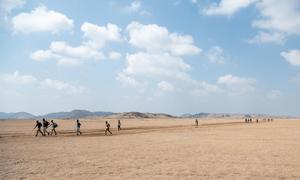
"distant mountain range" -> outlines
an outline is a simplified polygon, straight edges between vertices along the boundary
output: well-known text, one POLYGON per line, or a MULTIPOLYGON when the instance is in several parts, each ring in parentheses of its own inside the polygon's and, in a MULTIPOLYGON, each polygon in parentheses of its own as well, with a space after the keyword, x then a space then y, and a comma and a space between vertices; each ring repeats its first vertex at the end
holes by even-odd
POLYGON ((180 116, 175 116, 167 114, 161 113, 152 113, 130 112, 118 113, 99 111, 93 112, 85 110, 73 110, 69 112, 59 112, 51 113, 43 115, 36 116, 32 114, 25 112, 8 113, 0 112, 0 119, 39 119, 43 118, 50 119, 73 119, 89 117, 95 117, 102 116, 113 118, 125 118, 123 119, 130 118, 227 118, 225 117, 240 118, 250 117, 257 118, 269 117, 276 118, 290 118, 287 116, 274 116, 263 114, 245 114, 239 113, 241 114, 235 113, 206 113, 188 114, 184 114, 180 116))
POLYGON ((108 112, 104 112, 100 111, 93 112, 85 110, 72 110, 74 111, 66 112, 59 112, 51 113, 43 115, 36 116, 32 114, 25 112, 8 113, 0 112, 0 119, 39 119, 43 118, 52 119, 71 119, 87 117, 92 116, 104 116, 113 115, 117 113, 108 112))

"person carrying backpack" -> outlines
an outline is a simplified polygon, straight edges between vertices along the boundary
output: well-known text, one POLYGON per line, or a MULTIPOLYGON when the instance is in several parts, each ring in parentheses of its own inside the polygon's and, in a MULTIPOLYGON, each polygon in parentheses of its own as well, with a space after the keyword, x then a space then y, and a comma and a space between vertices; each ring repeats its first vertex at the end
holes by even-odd
POLYGON ((50 135, 54 134, 53 133, 53 131, 56 136, 57 134, 57 133, 55 129, 58 127, 58 124, 56 123, 52 120, 51 121, 51 125, 49 125, 53 127, 52 128, 50 135))
POLYGON ((38 128, 36 134, 37 137, 39 132, 42 134, 43 137, 44 135, 42 131, 41 132, 42 123, 40 123, 37 119, 36 123, 36 127, 35 125, 34 129, 37 128, 38 128))
POLYGON ((47 133, 49 137, 50 133, 47 131, 47 129, 50 123, 43 118, 43 131, 45 137, 46 133, 47 133))
POLYGON ((107 120, 106 122, 105 120, 106 126, 105 134, 106 136, 108 131, 111 135, 112 133, 110 130, 110 125, 107 120))
POLYGON ((77 128, 76 134, 77 132, 77 135, 81 135, 82 133, 80 130, 81 124, 77 118, 76 124, 77 128))

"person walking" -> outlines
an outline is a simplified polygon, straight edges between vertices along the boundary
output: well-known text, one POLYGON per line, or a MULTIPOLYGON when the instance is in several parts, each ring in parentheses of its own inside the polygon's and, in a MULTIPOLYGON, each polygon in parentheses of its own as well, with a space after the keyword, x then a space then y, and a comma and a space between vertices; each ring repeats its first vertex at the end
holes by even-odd
POLYGON ((112 133, 110 130, 110 125, 107 120, 106 122, 105 120, 106 126, 105 134, 106 136, 108 131, 111 135, 112 133))
POLYGON ((77 135, 81 135, 82 133, 80 130, 81 124, 77 118, 76 124, 77 130, 76 131, 77 135))
POLYGON ((53 127, 52 128, 50 135, 54 134, 53 133, 53 131, 56 136, 57 134, 56 129, 58 126, 57 122, 56 124, 52 119, 51 121, 51 125, 49 125, 53 127))
POLYGON ((122 130, 121 129, 121 122, 122 121, 118 120, 118 131, 122 130))
POLYGON ((34 129, 38 128, 36 132, 36 135, 34 136, 38 136, 39 131, 42 135, 43 137, 44 135, 42 131, 41 132, 42 123, 37 120, 36 123, 36 127, 35 125, 34 129))
POLYGON ((195 122, 196 127, 198 127, 198 119, 196 119, 195 122))
POLYGON ((46 133, 47 133, 49 137, 50 134, 47 130, 48 127, 50 123, 49 122, 44 119, 46 118, 43 118, 43 133, 45 137, 46 133))

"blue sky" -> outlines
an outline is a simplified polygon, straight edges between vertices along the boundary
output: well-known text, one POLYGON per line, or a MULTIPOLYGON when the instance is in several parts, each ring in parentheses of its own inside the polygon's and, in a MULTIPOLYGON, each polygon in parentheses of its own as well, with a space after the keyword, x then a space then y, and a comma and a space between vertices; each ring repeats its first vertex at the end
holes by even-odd
POLYGON ((212 112, 245 113, 266 113, 280 115, 300 115, 300 4, 298 0, 277 1, 273 0, 211 0, 121 1, 104 1, 54 0, 48 1, 0 0, 1 19, 0 34, 0 85, 0 111, 8 112, 25 111, 36 114, 77 109, 100 110, 118 112, 132 111, 153 112, 161 112, 179 115, 183 113, 212 112))

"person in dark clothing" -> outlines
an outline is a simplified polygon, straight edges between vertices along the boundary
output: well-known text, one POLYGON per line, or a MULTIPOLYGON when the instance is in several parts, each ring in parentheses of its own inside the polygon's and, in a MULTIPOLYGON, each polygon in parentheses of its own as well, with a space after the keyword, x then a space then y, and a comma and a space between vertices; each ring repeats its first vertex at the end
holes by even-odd
POLYGON ((47 131, 47 129, 50 123, 43 118, 43 131, 45 137, 46 133, 47 133, 49 137, 50 133, 47 131))
POLYGON ((57 122, 56 124, 52 119, 51 121, 51 125, 49 125, 53 127, 52 128, 50 135, 54 134, 53 133, 53 131, 56 136, 57 134, 56 129, 58 126, 57 122))
POLYGON ((77 118, 76 125, 77 123, 77 132, 76 130, 77 135, 81 135, 82 133, 80 130, 81 124, 77 118))
POLYGON ((122 121, 118 120, 118 131, 122 130, 121 129, 121 122, 122 121))
POLYGON ((196 127, 198 127, 198 119, 196 119, 195 122, 196 127))
POLYGON ((43 137, 44 135, 42 131, 41 132, 42 123, 41 123, 38 121, 36 121, 36 127, 35 125, 34 129, 37 128, 38 128, 36 134, 37 137, 38 135, 39 131, 42 135, 43 137))
POLYGON ((106 136, 108 131, 111 135, 112 133, 110 130, 110 124, 106 121, 105 120, 106 126, 105 134, 106 136))

